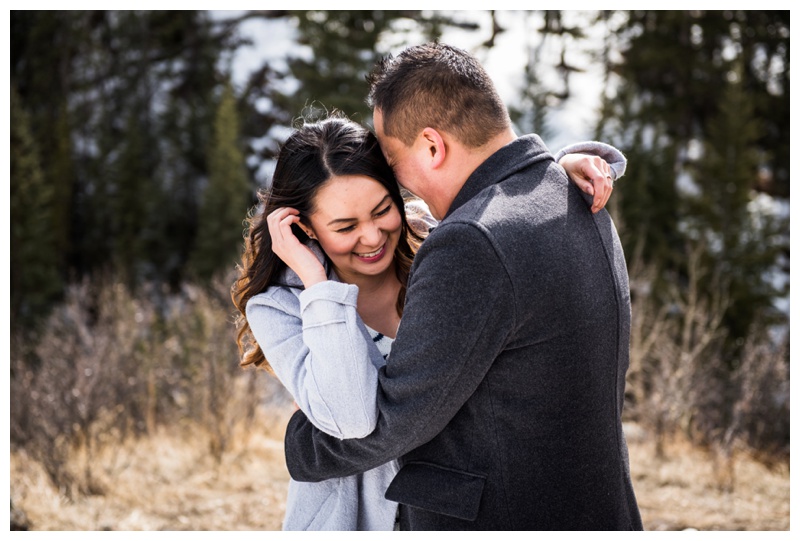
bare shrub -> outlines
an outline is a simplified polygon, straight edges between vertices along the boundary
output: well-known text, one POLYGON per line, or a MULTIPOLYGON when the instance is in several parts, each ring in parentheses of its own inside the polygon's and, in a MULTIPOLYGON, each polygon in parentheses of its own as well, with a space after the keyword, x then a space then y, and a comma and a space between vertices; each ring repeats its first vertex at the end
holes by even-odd
POLYGON ((264 371, 242 370, 238 365, 238 350, 235 340, 235 328, 229 290, 232 280, 220 277, 215 280, 210 288, 203 288, 189 284, 184 285, 182 295, 175 298, 168 308, 163 332, 165 340, 156 345, 159 357, 179 376, 169 389, 178 407, 172 409, 166 422, 175 423, 184 418, 199 422, 208 432, 208 451, 219 462, 239 425, 244 436, 248 433, 254 420, 256 407, 273 398, 285 402, 287 396, 278 382, 264 371))
POLYGON ((731 447, 737 444, 756 450, 767 463, 772 459, 789 459, 789 430, 790 402, 788 350, 788 334, 779 346, 752 338, 745 343, 741 360, 733 375, 733 380, 736 387, 736 399, 733 404, 731 422, 724 432, 723 443, 731 447))
POLYGON ((745 345, 740 360, 725 359, 722 346, 726 335, 722 320, 728 305, 727 287, 723 279, 702 266, 702 244, 689 249, 685 278, 675 279, 657 299, 652 289, 657 273, 655 267, 643 265, 639 257, 634 256, 630 269, 632 302, 631 359, 628 381, 628 410, 631 416, 654 433, 656 455, 663 458, 666 438, 679 432, 695 444, 701 444, 714 453, 720 489, 733 490, 733 460, 737 450, 765 451, 773 455, 788 456, 789 382, 787 357, 788 335, 782 348, 775 347, 767 332, 756 329, 745 345))
POLYGON ((233 309, 226 289, 231 280, 218 279, 211 289, 186 285, 178 295, 145 285, 135 296, 119 282, 110 279, 98 282, 84 281, 69 288, 64 303, 56 308, 38 333, 17 330, 12 333, 11 384, 11 443, 22 447, 43 465, 53 483, 69 498, 79 494, 98 494, 106 489, 94 473, 95 457, 101 446, 118 444, 127 438, 153 432, 160 425, 194 432, 194 438, 203 437, 209 452, 218 462, 236 430, 247 435, 257 407, 271 399, 286 401, 279 384, 266 374, 242 370, 238 365, 238 352, 234 338, 233 309), (81 457, 81 467, 67 467, 68 457, 81 457))
POLYGON ((722 320, 727 304, 724 286, 716 276, 712 278, 710 288, 700 289, 705 273, 700 264, 702 247, 690 249, 685 282, 673 281, 661 299, 657 299, 649 289, 655 281, 656 269, 642 265, 640 258, 631 267, 632 315, 630 383, 635 415, 655 432, 657 456, 663 455, 665 437, 678 430, 688 433, 694 424, 699 402, 709 396, 719 395, 718 377, 710 376, 708 370, 720 353, 721 341, 725 335, 722 320))
MULTIPOLYGON (((12 382, 11 430, 12 440, 25 442, 28 449, 40 460, 55 483, 71 496, 74 490, 88 494, 102 492, 102 488, 93 482, 91 466, 96 446, 109 439, 120 440, 135 429, 140 407, 138 396, 139 379, 137 365, 143 352, 141 346, 147 327, 131 324, 135 319, 152 317, 152 310, 133 299, 121 284, 116 283, 97 289, 87 280, 68 288, 65 302, 54 310, 35 342, 25 344, 37 361, 38 366, 33 367, 23 361, 24 355, 11 354, 15 377, 12 382), (77 475, 61 467, 73 447, 85 447, 86 459, 83 472, 77 475)), ((14 344, 21 345, 21 337, 14 344)))

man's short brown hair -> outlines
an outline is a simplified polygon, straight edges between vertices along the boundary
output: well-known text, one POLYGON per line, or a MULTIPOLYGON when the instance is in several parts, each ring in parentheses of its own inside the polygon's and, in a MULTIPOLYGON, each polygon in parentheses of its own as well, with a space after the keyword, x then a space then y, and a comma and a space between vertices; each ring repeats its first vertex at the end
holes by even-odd
POLYGON ((370 87, 369 102, 372 107, 381 111, 383 117, 384 133, 410 145, 422 129, 429 127, 449 133, 465 146, 472 148, 481 146, 510 126, 508 113, 489 76, 477 60, 465 51, 442 43, 430 43, 406 49, 395 58, 390 55, 381 61, 367 77, 370 87))

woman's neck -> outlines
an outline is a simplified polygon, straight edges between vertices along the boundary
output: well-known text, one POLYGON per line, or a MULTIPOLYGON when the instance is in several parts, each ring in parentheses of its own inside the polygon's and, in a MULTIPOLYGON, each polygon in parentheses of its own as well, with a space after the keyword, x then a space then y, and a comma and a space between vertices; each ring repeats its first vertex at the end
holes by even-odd
POLYGON ((401 286, 393 264, 384 272, 378 275, 341 275, 337 270, 337 274, 343 282, 357 285, 359 289, 357 304, 357 312, 367 326, 394 339, 400 320, 396 307, 397 299, 401 286))

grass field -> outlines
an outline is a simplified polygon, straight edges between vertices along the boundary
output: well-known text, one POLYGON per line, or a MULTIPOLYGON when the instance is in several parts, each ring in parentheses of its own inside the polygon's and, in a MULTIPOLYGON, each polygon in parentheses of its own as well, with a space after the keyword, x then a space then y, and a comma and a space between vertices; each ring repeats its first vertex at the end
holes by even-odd
MULTIPOLYGON (((69 501, 50 484, 41 467, 19 450, 10 454, 10 493, 15 512, 23 512, 31 530, 278 530, 285 507, 286 486, 289 478, 283 456, 282 431, 291 410, 287 409, 273 412, 260 423, 263 429, 246 437, 240 434, 218 464, 212 459, 202 432, 185 428, 179 433, 164 430, 155 436, 103 451, 89 463, 76 452, 74 470, 90 467, 95 495, 69 501)), ((678 441, 666 446, 665 458, 655 459, 653 446, 645 434, 630 440, 631 467, 634 485, 646 530, 788 530, 790 526, 790 488, 788 463, 769 468, 745 455, 736 456, 728 468, 722 468, 705 452, 678 441)))

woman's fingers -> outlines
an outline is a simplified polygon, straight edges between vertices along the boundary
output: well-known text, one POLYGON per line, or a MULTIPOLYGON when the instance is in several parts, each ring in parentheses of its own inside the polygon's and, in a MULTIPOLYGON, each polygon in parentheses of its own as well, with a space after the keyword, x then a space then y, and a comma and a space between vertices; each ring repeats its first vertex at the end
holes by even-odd
POLYGON ((272 251, 291 269, 297 274, 306 288, 310 287, 315 284, 327 280, 327 275, 325 269, 314 253, 297 238, 292 229, 292 225, 300 222, 300 216, 297 210, 287 207, 281 207, 270 213, 267 217, 268 228, 272 241, 272 251))
POLYGON ((285 207, 280 207, 269 214, 267 218, 268 228, 274 244, 289 240, 294 236, 291 230, 291 224, 299 221, 299 212, 293 208, 285 207), (284 222, 288 220, 288 224, 284 222))
POLYGON ((602 157, 576 153, 564 156, 558 161, 565 169, 573 182, 584 192, 592 196, 592 212, 596 213, 605 207, 611 195, 613 188, 613 174, 608 163, 602 157))
POLYGON ((280 220, 279 224, 283 239, 285 241, 293 239, 296 239, 295 235, 291 228, 291 224, 300 222, 299 216, 293 215, 289 215, 280 220))
POLYGON ((597 156, 591 157, 591 164, 588 168, 587 175, 591 180, 594 187, 594 196, 592 208, 592 212, 598 212, 605 207, 611 195, 613 188, 613 177, 608 163, 603 159, 597 156))

